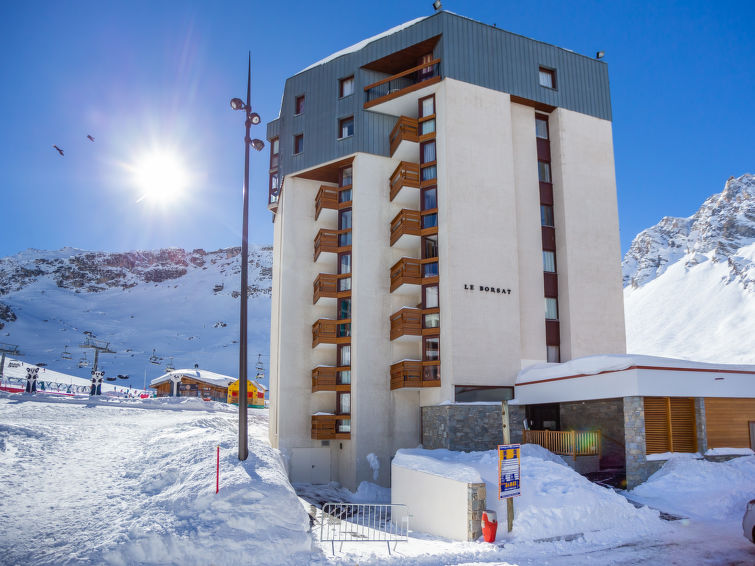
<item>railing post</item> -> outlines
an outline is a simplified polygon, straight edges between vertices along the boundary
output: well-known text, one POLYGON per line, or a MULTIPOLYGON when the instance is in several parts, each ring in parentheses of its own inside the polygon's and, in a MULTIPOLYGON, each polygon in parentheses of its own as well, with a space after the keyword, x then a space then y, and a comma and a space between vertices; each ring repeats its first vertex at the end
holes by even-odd
POLYGON ((571 432, 572 446, 573 458, 576 463, 577 454, 576 435, 576 431, 572 430, 571 432))

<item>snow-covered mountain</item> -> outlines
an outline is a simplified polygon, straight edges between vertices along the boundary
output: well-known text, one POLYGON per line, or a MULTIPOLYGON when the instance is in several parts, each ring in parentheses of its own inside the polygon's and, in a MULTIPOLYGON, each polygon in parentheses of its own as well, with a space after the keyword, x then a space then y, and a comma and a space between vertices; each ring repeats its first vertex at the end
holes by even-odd
POLYGON ((627 350, 632 353, 688 358, 703 361, 755 363, 755 176, 747 174, 727 180, 723 191, 708 198, 696 213, 688 218, 665 217, 656 225, 643 231, 636 236, 623 260, 624 299, 627 330, 627 350))
MULTIPOLYGON (((47 364, 50 369, 84 377, 89 375, 94 351, 79 348, 85 340, 84 331, 91 331, 100 339, 108 342, 116 354, 101 354, 99 366, 109 375, 128 374, 132 385, 142 387, 146 370, 147 381, 163 373, 170 363, 177 368, 195 366, 234 376, 238 374, 238 353, 240 278, 240 247, 214 251, 171 249, 119 253, 89 252, 71 248, 54 251, 29 250, 0 260, 0 342, 19 345, 26 362, 47 364), (157 365, 150 362, 153 351, 161 359, 157 365), (89 367, 78 367, 85 356, 89 362, 89 367)), ((272 248, 249 246, 249 369, 253 373, 259 352, 267 368, 272 248)))

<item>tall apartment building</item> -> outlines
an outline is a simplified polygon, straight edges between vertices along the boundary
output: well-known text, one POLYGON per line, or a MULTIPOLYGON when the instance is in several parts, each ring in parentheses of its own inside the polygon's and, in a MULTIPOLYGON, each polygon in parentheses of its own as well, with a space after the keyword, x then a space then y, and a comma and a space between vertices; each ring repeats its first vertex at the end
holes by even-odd
POLYGON ((608 73, 603 62, 449 13, 441 12, 394 29, 319 62, 287 79, 279 118, 267 124, 271 146, 269 207, 274 212, 274 255, 272 297, 270 441, 288 457, 292 481, 338 481, 353 490, 363 479, 389 485, 390 459, 398 448, 418 446, 421 436, 420 407, 439 403, 512 398, 517 372, 527 365, 600 353, 624 353, 625 342, 608 73))

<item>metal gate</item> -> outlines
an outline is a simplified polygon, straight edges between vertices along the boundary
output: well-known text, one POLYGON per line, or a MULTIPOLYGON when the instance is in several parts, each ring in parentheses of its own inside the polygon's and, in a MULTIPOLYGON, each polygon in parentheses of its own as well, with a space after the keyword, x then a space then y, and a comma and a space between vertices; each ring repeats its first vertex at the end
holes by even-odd
POLYGON ((408 542, 409 515, 405 504, 363 504, 341 503, 325 503, 322 508, 322 514, 320 520, 320 541, 331 541, 332 551, 335 555, 335 542, 340 542, 342 547, 344 542, 387 542, 389 554, 391 553, 390 543, 394 542, 394 551, 398 542, 408 542))

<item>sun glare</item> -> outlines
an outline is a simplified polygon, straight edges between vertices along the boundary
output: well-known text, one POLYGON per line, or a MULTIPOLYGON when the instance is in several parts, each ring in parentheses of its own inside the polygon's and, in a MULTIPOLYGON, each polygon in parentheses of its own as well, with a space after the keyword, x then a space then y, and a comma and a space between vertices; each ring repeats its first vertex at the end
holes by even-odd
POLYGON ((134 181, 141 194, 139 201, 147 200, 165 203, 173 201, 180 197, 189 184, 189 175, 182 161, 175 153, 165 150, 154 150, 135 162, 133 167, 134 181))

